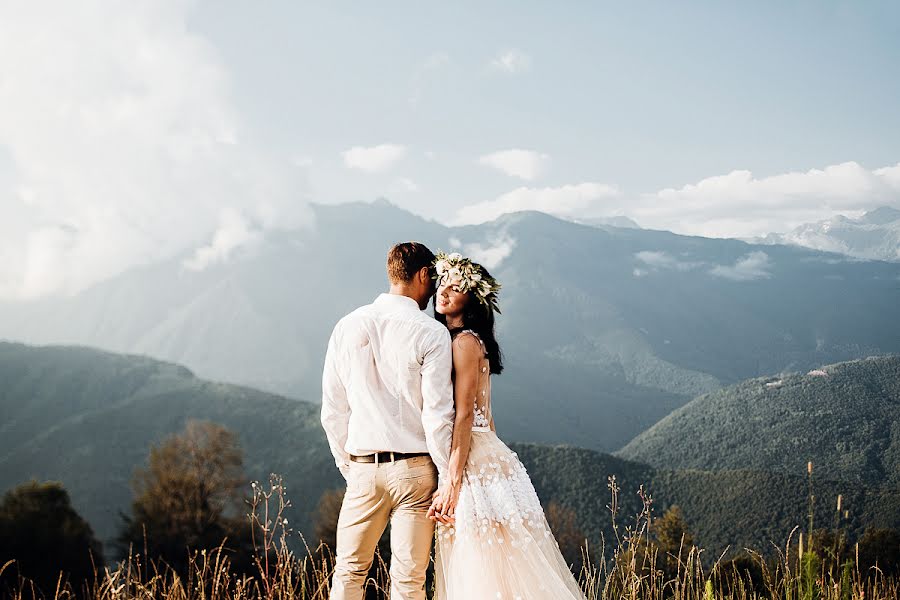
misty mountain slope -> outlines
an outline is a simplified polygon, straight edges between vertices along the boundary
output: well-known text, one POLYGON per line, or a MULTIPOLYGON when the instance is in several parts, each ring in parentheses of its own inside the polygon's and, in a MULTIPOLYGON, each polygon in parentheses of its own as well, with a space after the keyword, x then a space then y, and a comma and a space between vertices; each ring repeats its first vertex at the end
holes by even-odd
POLYGON ((826 375, 788 374, 775 378, 754 379, 699 397, 665 418, 629 443, 617 454, 628 459, 649 463, 661 468, 714 470, 744 468, 802 474, 808 460, 814 463, 816 473, 823 477, 872 485, 891 485, 900 488, 900 356, 886 356, 829 365, 821 371, 826 375))
POLYGON ((868 355, 900 351, 900 325, 894 317, 900 298, 900 264, 851 261, 837 255, 786 246, 755 246, 740 241, 681 236, 662 231, 579 225, 534 212, 512 214, 482 225, 450 228, 417 217, 385 202, 317 207, 313 229, 273 234, 253 246, 237 249, 231 258, 195 272, 186 269, 180 259, 133 269, 70 298, 0 306, 0 337, 32 343, 81 344, 179 362, 205 378, 251 386, 298 398, 318 399, 324 351, 332 326, 341 316, 385 290, 385 250, 396 240, 419 239, 434 249, 458 249, 485 261, 503 285, 498 331, 508 370, 495 381, 495 406, 509 440, 561 443, 614 450, 691 398, 759 374, 809 368, 868 355))
MULTIPOLYGON (((666 232, 624 229, 598 230, 566 223, 538 213, 522 213, 500 219, 511 239, 523 240, 502 265, 503 279, 518 284, 520 271, 533 274, 517 287, 510 319, 517 318, 527 309, 532 334, 527 341, 538 346, 573 345, 589 357, 586 334, 623 328, 640 334, 656 357, 685 369, 710 374, 725 383, 783 369, 796 362, 805 366, 855 357, 858 352, 886 351, 898 345, 896 326, 887 319, 900 299, 900 266, 878 262, 854 263, 833 255, 785 246, 759 247, 738 241, 679 236, 666 232)), ((517 342, 526 334, 517 332, 517 342)))
MULTIPOLYGON (((101 539, 108 542, 117 532, 119 511, 128 511, 131 499, 129 481, 135 467, 145 463, 150 446, 181 430, 187 418, 205 419, 224 424, 237 433, 245 455, 246 476, 262 480, 272 471, 283 475, 292 506, 286 514, 295 529, 311 535, 314 508, 324 491, 343 487, 319 423, 318 406, 245 388, 197 379, 185 368, 137 356, 120 356, 87 348, 35 347, 0 342, 0 412, 8 426, 0 438, 0 493, 33 477, 61 481, 69 491, 74 506, 90 523, 101 539), (40 414, 41 420, 21 417, 40 414)), ((626 524, 641 507, 636 492, 642 484, 653 496, 656 515, 672 504, 680 504, 697 541, 717 553, 726 546, 768 549, 770 540, 781 543, 791 528, 806 521, 805 480, 802 474, 773 474, 745 469, 721 472, 670 471, 594 451, 566 446, 511 444, 526 467, 543 503, 555 502, 574 511, 581 528, 597 546, 601 534, 611 541, 608 480, 614 474, 620 487, 620 525, 626 524)), ((841 492, 852 515, 845 525, 855 533, 870 525, 895 526, 900 522, 900 496, 895 489, 816 479, 817 514, 827 515, 835 495, 841 492)), ((501 437, 508 423, 497 417, 501 437)))
POLYGON ((26 305, 6 305, 0 312, 0 337, 38 343, 86 344, 120 352, 136 352, 186 364, 202 376, 285 392, 297 397, 319 398, 319 375, 311 376, 321 365, 333 313, 348 312, 362 302, 370 301, 385 288, 384 255, 392 240, 403 240, 428 230, 428 223, 383 203, 360 205, 364 212, 356 222, 349 222, 343 212, 321 207, 317 212, 317 229, 271 235, 264 243, 240 249, 228 263, 215 263, 201 271, 191 271, 184 266, 187 255, 163 263, 136 268, 89 289, 71 299, 40 300, 26 305), (368 223, 385 223, 375 230, 368 223))

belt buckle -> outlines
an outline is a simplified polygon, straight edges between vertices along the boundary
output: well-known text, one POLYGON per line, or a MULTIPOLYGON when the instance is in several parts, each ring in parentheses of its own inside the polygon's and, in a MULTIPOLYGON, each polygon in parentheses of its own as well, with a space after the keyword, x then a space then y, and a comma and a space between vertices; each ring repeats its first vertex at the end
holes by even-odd
POLYGON ((375 452, 374 454, 376 467, 380 464, 379 461, 379 455, 383 453, 386 454, 390 454, 390 458, 389 462, 394 463, 396 460, 395 456, 395 452, 392 451, 388 452, 375 452))

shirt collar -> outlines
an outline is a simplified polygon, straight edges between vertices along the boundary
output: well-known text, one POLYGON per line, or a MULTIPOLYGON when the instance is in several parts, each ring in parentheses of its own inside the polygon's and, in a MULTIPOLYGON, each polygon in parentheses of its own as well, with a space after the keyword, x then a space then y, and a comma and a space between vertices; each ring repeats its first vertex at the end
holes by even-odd
POLYGON ((386 293, 382 293, 375 299, 375 304, 400 308, 405 308, 412 309, 416 311, 421 311, 417 302, 411 298, 403 295, 386 293))

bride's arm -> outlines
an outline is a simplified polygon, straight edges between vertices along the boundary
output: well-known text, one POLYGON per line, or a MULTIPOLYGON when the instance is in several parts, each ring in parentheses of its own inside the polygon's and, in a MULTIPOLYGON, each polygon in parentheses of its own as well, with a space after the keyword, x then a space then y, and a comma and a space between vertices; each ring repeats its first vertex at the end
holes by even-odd
POLYGON ((479 366, 483 351, 478 341, 472 335, 460 334, 452 343, 453 355, 455 419, 453 429, 448 476, 444 490, 440 490, 433 506, 433 512, 453 518, 471 443, 472 427, 474 419, 474 405, 479 372, 479 366))

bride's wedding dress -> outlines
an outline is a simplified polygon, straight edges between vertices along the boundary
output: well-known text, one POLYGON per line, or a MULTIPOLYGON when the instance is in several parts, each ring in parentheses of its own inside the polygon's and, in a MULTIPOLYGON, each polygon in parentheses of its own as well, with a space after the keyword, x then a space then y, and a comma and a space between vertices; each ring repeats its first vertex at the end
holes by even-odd
MULTIPOLYGON (((584 599, 584 595, 570 571, 551 532, 529 476, 516 454, 498 438, 492 426, 489 364, 486 356, 482 361, 476 401, 471 445, 465 468, 453 525, 437 524, 435 556, 435 600, 527 600, 584 599)), ((458 335, 471 334, 481 341, 474 332, 466 331, 458 335)))

